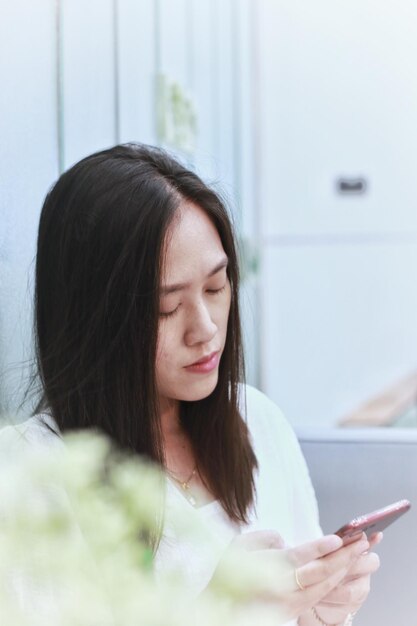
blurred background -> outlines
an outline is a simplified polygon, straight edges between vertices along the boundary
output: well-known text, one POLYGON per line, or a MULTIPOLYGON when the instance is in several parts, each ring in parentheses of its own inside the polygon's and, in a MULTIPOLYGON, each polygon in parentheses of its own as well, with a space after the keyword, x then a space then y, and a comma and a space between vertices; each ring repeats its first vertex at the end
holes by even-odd
POLYGON ((166 147, 220 191, 234 215, 241 243, 244 275, 243 304, 248 378, 278 403, 295 426, 364 425, 417 425, 415 405, 417 396, 417 173, 417 5, 411 0, 383 3, 370 0, 315 0, 0 0, 0 414, 16 414, 30 375, 33 271, 38 219, 45 194, 61 172, 87 154, 119 142, 138 141, 166 147))

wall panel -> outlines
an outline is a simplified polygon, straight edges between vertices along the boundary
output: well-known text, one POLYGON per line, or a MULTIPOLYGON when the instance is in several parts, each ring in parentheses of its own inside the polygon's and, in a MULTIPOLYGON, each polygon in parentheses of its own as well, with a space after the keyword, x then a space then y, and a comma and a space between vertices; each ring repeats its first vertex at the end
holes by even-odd
POLYGON ((213 5, 215 9, 216 37, 213 52, 215 59, 216 91, 216 126, 212 129, 216 134, 217 151, 216 149, 217 175, 226 196, 233 204, 235 209, 235 198, 237 191, 236 166, 236 134, 237 130, 236 107, 236 96, 237 80, 234 54, 235 54, 236 37, 235 22, 233 11, 233 5, 231 0, 213 0, 213 5))
POLYGON ((380 234, 410 232, 417 233, 416 193, 415 180, 417 137, 417 73, 415 69, 417 6, 408 0, 382 4, 371 0, 355 0, 342 4, 327 0, 306 3, 302 0, 284 0, 274 3, 262 0, 259 4, 259 39, 261 63, 261 134, 264 151, 262 162, 264 198, 263 232, 266 237, 277 235, 289 236, 331 234, 380 234), (364 195, 340 195, 335 188, 338 178, 351 180, 363 176, 369 185, 364 195))
POLYGON ((156 47, 155 2, 148 0, 119 0, 117 24, 118 67, 119 113, 119 138, 120 142, 137 141, 152 144, 157 143, 156 132, 156 104, 155 100, 156 78, 156 47))
POLYGON ((32 287, 32 274, 39 215, 44 196, 58 174, 56 91, 56 25, 55 2, 51 0, 17 0, 1 4, 0 11, 0 256, 0 410, 14 410, 21 398, 21 392, 27 384, 28 371, 22 362, 31 357, 32 287))
POLYGON ((347 244, 275 247, 269 246, 265 249, 264 262, 262 309, 264 390, 283 408, 289 419, 298 425, 329 425, 356 408, 363 402, 417 368, 417 292, 410 278, 410 268, 417 267, 417 244, 400 245, 388 243, 360 246, 347 244))
POLYGON ((63 148, 65 168, 92 152, 112 145, 117 141, 116 116, 115 48, 114 7, 113 0, 62 0, 61 4, 62 96, 63 148))
POLYGON ((216 156, 218 144, 217 115, 217 77, 215 71, 215 60, 217 55, 216 44, 216 32, 217 24, 215 20, 216 14, 212 0, 192 0, 190 7, 191 27, 189 34, 191 42, 191 48, 190 53, 192 57, 191 70, 191 90, 197 114, 197 127, 196 148, 194 158, 194 163, 196 170, 200 176, 207 181, 215 181, 218 174, 216 156))

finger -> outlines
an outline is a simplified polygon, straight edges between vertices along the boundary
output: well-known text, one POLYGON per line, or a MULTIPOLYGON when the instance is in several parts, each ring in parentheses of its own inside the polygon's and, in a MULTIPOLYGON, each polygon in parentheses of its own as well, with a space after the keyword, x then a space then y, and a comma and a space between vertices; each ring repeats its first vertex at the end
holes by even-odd
MULTIPOLYGON (((291 550, 269 551, 263 551, 263 562, 264 570, 268 570, 267 561, 275 562, 278 556, 280 562, 284 558, 289 566, 285 576, 281 576, 280 585, 276 584, 278 578, 274 577, 275 584, 269 588, 263 589, 263 600, 268 601, 274 601, 278 598, 287 608, 292 616, 299 615, 318 603, 336 587, 340 584, 346 575, 350 563, 360 555, 368 545, 368 541, 363 541, 348 547, 342 548, 317 559, 314 562, 315 567, 320 569, 320 576, 314 577, 317 582, 307 586, 297 587, 294 568, 290 564, 290 560, 285 558, 291 550), (325 567, 322 566, 325 561, 325 567)), ((298 573, 302 574, 310 563, 298 569, 298 573)))
POLYGON ((239 535, 233 542, 236 547, 249 551, 254 551, 272 549, 281 549, 285 548, 285 543, 280 534, 275 531, 270 531, 255 531, 239 535))
POLYGON ((284 592, 282 586, 273 590, 266 590, 262 596, 262 600, 266 602, 276 602, 278 600, 283 603, 288 620, 302 614, 313 606, 317 605, 325 597, 340 583, 344 575, 344 570, 339 570, 317 584, 312 585, 302 590, 298 589, 294 590, 288 589, 284 592))
POLYGON ((382 542, 383 537, 383 533, 382 532, 378 532, 373 534, 372 534, 369 540, 370 546, 371 548, 376 545, 377 545, 382 542))
POLYGON ((378 555, 372 551, 368 553, 360 556, 351 566, 348 571, 347 580, 351 580, 358 577, 367 575, 375 573, 379 569, 380 565, 380 560, 378 555))
MULTIPOLYGON (((372 533, 368 539, 371 547, 378 544, 382 541, 383 536, 383 532, 375 532, 377 533, 372 533)), ((366 535, 362 532, 358 532, 354 534, 344 537, 344 545, 348 545, 348 544, 358 540, 366 535)))
POLYGON ((361 531, 356 531, 358 532, 354 532, 354 534, 345 536, 343 539, 343 542, 345 546, 355 542, 361 539, 365 539, 366 537, 365 533, 361 531))
POLYGON ((368 595, 370 590, 370 574, 345 584, 340 585, 335 588, 320 601, 321 605, 330 607, 332 606, 341 605, 348 606, 353 608, 356 605, 360 605, 364 602, 368 595))
POLYGON ((288 556, 293 564, 298 567, 334 552, 341 548, 343 545, 343 540, 336 535, 328 535, 314 541, 292 548, 288 550, 288 556))
POLYGON ((324 580, 334 575, 338 572, 342 572, 341 579, 346 575, 352 565, 369 546, 368 541, 362 540, 345 546, 334 552, 318 559, 309 562, 305 565, 297 568, 297 577, 300 584, 300 588, 318 584, 324 580))
POLYGON ((298 595, 303 595, 303 603, 306 609, 319 603, 331 593, 340 583, 344 575, 344 570, 342 569, 337 571, 320 582, 312 585, 308 587, 298 595))

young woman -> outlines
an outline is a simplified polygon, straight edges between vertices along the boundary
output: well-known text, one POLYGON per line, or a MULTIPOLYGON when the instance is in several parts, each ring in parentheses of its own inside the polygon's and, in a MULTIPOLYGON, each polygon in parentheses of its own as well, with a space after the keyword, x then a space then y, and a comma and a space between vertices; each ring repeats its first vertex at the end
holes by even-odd
POLYGON ((284 548, 295 569, 292 589, 277 589, 272 601, 299 625, 348 624, 368 594, 370 575, 379 565, 365 538, 345 548, 336 536, 321 537, 314 494, 296 438, 277 408, 261 394, 243 384, 243 365, 238 303, 239 274, 232 226, 220 198, 191 172, 161 150, 134 144, 114 147, 85 158, 61 176, 46 198, 40 219, 36 268, 36 334, 39 372, 43 393, 38 413, 26 427, 33 433, 44 427, 42 413, 51 415, 56 432, 97 427, 106 433, 122 448, 148 457, 165 469, 167 480, 163 529, 156 549, 155 568, 160 575, 173 568, 181 569, 194 594, 208 586, 224 553, 231 542, 251 551, 254 567, 262 568, 263 558, 278 558, 284 548), (174 504, 203 519, 217 540, 203 553, 178 535, 170 515, 174 504))

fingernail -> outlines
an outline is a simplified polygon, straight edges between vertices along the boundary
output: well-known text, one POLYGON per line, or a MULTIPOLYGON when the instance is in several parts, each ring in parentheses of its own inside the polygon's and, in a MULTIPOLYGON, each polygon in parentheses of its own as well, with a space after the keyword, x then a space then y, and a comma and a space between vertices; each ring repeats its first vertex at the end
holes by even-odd
POLYGON ((360 554, 363 552, 364 552, 369 549, 369 542, 364 540, 360 540, 360 541, 353 545, 355 546, 354 551, 355 554, 360 554))
POLYGON ((335 535, 330 535, 328 536, 323 538, 323 540, 324 548, 328 550, 328 551, 332 551, 337 549, 341 547, 343 545, 343 541, 339 536, 335 535))

